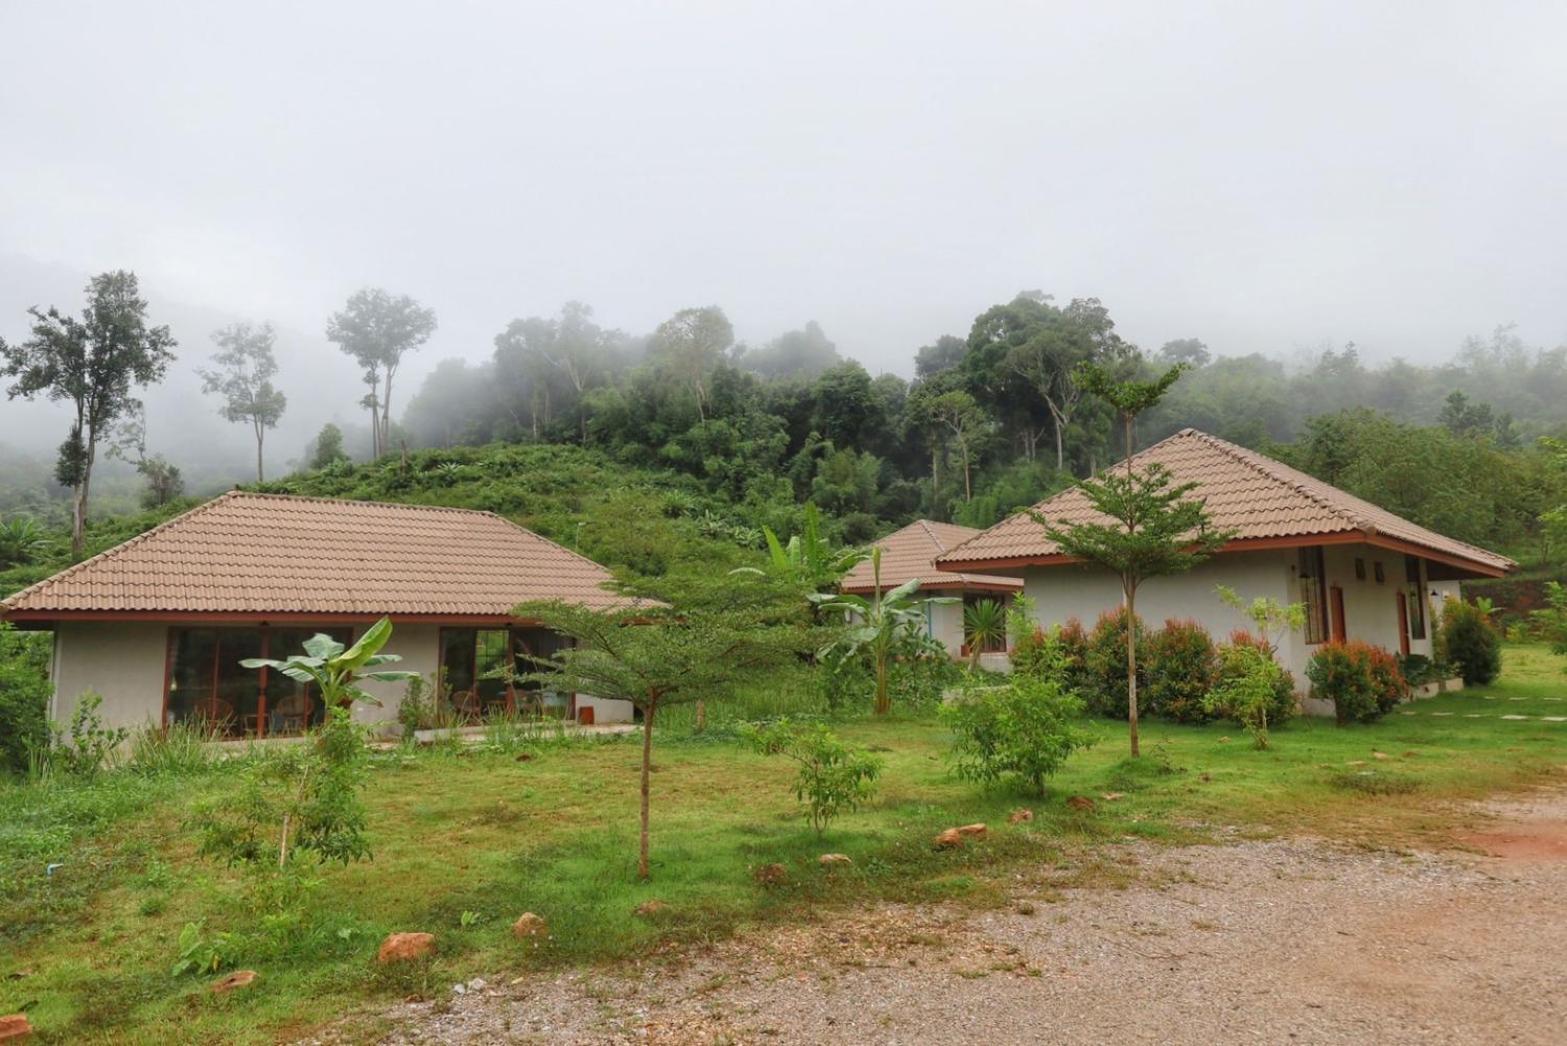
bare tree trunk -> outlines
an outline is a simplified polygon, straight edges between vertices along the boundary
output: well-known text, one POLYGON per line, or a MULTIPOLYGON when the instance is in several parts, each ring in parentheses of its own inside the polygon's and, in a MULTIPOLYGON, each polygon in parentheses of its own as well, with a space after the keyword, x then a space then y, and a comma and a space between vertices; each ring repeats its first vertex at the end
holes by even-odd
POLYGON ((968 446, 965 441, 962 445, 963 466, 964 470, 965 501, 972 501, 971 478, 971 473, 968 446))
POLYGON ((264 436, 264 427, 257 423, 255 427, 256 440, 257 444, 256 457, 258 483, 264 482, 263 452, 264 436))
POLYGON ((1135 643, 1136 635, 1135 587, 1126 587, 1126 616, 1128 679, 1128 704, 1130 751, 1132 757, 1140 757, 1138 717, 1137 663, 1135 643))
POLYGON ((932 493, 932 506, 934 511, 938 511, 939 501, 939 461, 940 449, 937 442, 933 439, 931 459, 932 493))
POLYGON ((876 715, 886 715, 890 710, 890 699, 888 693, 888 682, 886 660, 885 656, 878 656, 876 663, 876 693, 874 709, 876 715))
POLYGON ((644 881, 650 879, 649 848, 650 777, 653 723, 657 702, 650 702, 644 710, 644 724, 640 792, 640 836, 638 874, 640 879, 644 881))

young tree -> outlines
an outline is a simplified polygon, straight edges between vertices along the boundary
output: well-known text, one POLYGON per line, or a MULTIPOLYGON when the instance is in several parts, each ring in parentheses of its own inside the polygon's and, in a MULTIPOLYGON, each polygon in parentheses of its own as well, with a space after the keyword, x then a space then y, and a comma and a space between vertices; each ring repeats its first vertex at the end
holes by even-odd
POLYGON ((184 495, 183 479, 179 468, 162 456, 148 453, 146 439, 146 416, 144 407, 138 400, 129 416, 118 427, 109 445, 108 455, 128 462, 134 465, 147 484, 142 497, 143 507, 152 508, 160 507, 184 495))
POLYGON ((326 336, 364 368, 364 381, 372 389, 361 402, 371 412, 373 455, 378 458, 390 452, 391 406, 394 380, 404 354, 421 346, 436 329, 436 314, 407 295, 393 295, 379 288, 365 288, 350 297, 344 309, 332 315, 328 320, 326 336))
POLYGON ((73 489, 72 553, 79 556, 83 552, 89 490, 98 445, 119 419, 139 406, 131 390, 161 380, 177 344, 165 326, 147 327, 147 303, 140 297, 137 279, 131 271, 114 271, 94 277, 86 288, 88 300, 80 319, 62 314, 55 308, 29 310, 34 320, 31 339, 17 346, 0 342, 0 374, 14 379, 7 396, 31 399, 41 392, 54 401, 70 401, 75 411, 70 434, 60 449, 56 470, 57 480, 73 489))
MULTIPOLYGON (((1229 539, 1229 533, 1211 529, 1209 516, 1203 503, 1186 498, 1196 484, 1172 484, 1171 474, 1158 462, 1136 471, 1128 464, 1126 471, 1111 470, 1097 479, 1083 480, 1078 487, 1102 521, 1055 523, 1031 510, 1031 514, 1065 555, 1109 569, 1120 578, 1129 622, 1136 620, 1136 596, 1139 587, 1147 578, 1185 572, 1213 554, 1229 539)), ((1139 755, 1135 628, 1127 627, 1127 684, 1130 750, 1134 757, 1139 755)))
POLYGON ((516 615, 533 620, 573 641, 551 657, 539 659, 540 669, 524 676, 551 688, 630 702, 641 713, 643 726, 640 798, 639 878, 649 879, 650 780, 654 726, 659 711, 678 704, 721 698, 754 674, 785 664, 810 648, 810 643, 795 592, 760 577, 741 581, 724 573, 714 577, 667 578, 622 588, 627 601, 612 609, 593 609, 552 600, 518 606, 516 615))
POLYGON ((270 323, 254 326, 248 323, 237 323, 214 332, 212 338, 220 350, 211 358, 215 370, 200 370, 204 392, 223 395, 222 416, 231 422, 246 422, 251 425, 256 443, 257 481, 264 481, 263 448, 265 431, 276 426, 286 407, 286 395, 271 384, 277 370, 274 353, 275 333, 270 323))
POLYGON ((1078 368, 1078 380, 1086 390, 1107 401, 1117 413, 1123 423, 1127 472, 1132 472, 1132 458, 1135 448, 1135 424, 1137 416, 1156 405, 1168 390, 1189 367, 1183 363, 1175 364, 1154 381, 1146 382, 1130 379, 1118 380, 1104 367, 1090 362, 1078 368))

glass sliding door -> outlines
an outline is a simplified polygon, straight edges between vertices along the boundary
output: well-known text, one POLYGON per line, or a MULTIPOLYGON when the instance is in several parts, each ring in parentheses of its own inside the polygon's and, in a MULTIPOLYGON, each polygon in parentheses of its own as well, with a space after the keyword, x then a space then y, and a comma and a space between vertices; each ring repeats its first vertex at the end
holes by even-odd
POLYGON ((324 708, 314 689, 275 670, 244 668, 239 662, 254 658, 284 659, 303 652, 303 644, 310 636, 323 631, 346 644, 351 640, 351 629, 222 628, 175 628, 170 630, 165 724, 186 723, 228 737, 259 737, 299 734, 323 721, 324 708))
POLYGON ((458 715, 469 720, 504 712, 569 718, 573 713, 572 695, 542 688, 537 682, 519 678, 539 667, 539 658, 552 655, 562 644, 561 636, 544 629, 531 628, 505 629, 450 628, 441 630, 440 648, 444 696, 458 715))

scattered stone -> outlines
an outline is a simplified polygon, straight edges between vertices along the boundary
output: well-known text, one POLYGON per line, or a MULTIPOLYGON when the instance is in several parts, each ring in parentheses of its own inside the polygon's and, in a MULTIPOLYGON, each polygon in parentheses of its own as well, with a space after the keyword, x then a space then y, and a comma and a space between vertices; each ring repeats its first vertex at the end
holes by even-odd
POLYGON ((256 981, 258 975, 254 970, 238 970, 216 981, 211 985, 209 990, 216 994, 223 994, 238 989, 248 987, 256 981))
POLYGON ((949 828, 938 834, 933 841, 934 846, 939 849, 947 849, 958 848, 964 845, 964 837, 957 828, 949 828))
POLYGON ((669 907, 666 902, 658 899, 650 899, 637 906, 634 913, 643 917, 654 917, 666 911, 669 907))
POLYGON ((1218 740, 1219 743, 1229 743, 1232 739, 1228 736, 1221 736, 1218 740))
POLYGON ((849 856, 841 853, 829 853, 823 854, 819 857, 819 863, 824 867, 853 865, 853 861, 849 856))
POLYGON ((25 1014, 15 1014, 7 1016, 0 1016, 0 1041, 25 1039, 30 1036, 33 1030, 25 1014))
POLYGON ((1366 765, 1366 760, 1347 760, 1344 765, 1351 766, 1362 766, 1366 765))
POLYGON ((475 977, 466 984, 469 991, 483 991, 487 986, 487 981, 481 977, 475 977))
POLYGON ((435 940, 434 935, 426 932, 397 932, 389 935, 380 946, 377 956, 377 963, 384 964, 424 958, 434 954, 435 950, 435 940))
POLYGON ((988 833, 988 828, 986 824, 982 823, 974 823, 958 827, 957 831, 961 835, 976 838, 985 838, 988 833))
POLYGON ((1096 805, 1092 799, 1088 797, 1079 795, 1070 796, 1066 801, 1066 805, 1071 808, 1082 811, 1090 811, 1094 809, 1096 805))
POLYGON ((514 923, 512 929, 513 935, 517 938, 522 939, 538 937, 544 937, 548 935, 548 924, 546 919, 532 912, 525 912, 514 923))
POLYGON ((786 882, 788 877, 787 867, 778 863, 772 863, 757 867, 753 872, 753 878, 759 884, 765 886, 773 886, 780 885, 786 882))
POLYGON ((1102 793, 1102 800, 1112 802, 1124 798, 1124 793, 1117 792, 1102 793))
POLYGON ((1031 809, 1023 808, 1013 810, 1009 815, 1008 820, 1010 824, 1018 824, 1032 821, 1034 818, 1034 813, 1031 809))
POLYGON ((1379 760, 1385 760, 1391 758, 1388 754, 1384 752, 1374 750, 1371 754, 1374 759, 1379 760))
POLYGON ((456 983, 452 985, 451 991, 458 996, 466 994, 466 986, 462 983, 456 983))

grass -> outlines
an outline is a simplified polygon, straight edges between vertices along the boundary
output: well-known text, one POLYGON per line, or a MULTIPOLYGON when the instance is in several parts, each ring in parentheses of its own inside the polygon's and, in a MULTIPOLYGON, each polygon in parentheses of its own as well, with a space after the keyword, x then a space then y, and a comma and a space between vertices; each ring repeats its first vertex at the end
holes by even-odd
POLYGON ((1255 751, 1239 727, 1146 724, 1144 759, 1124 759, 1124 726, 1099 722, 1100 744, 1071 760, 1043 800, 976 788, 952 779, 942 756, 947 735, 924 716, 845 722, 841 733, 882 750, 887 766, 876 801, 816 839, 794 807, 789 767, 714 737, 673 730, 655 748, 653 881, 635 881, 636 738, 598 742, 502 737, 467 750, 451 744, 378 756, 368 790, 375 861, 325 870, 298 920, 253 909, 242 873, 197 858, 187 816, 195 803, 232 788, 234 767, 178 757, 167 773, 110 773, 93 782, 0 787, 0 1014, 26 1007, 44 1042, 272 1041, 411 994, 443 997, 456 980, 647 955, 674 941, 686 946, 758 925, 815 918, 832 908, 886 899, 985 905, 1006 903, 1032 874, 1049 883, 1021 904, 1045 903, 1063 885, 1118 887, 1136 873, 1115 857, 1122 840, 1204 841, 1236 829, 1248 836, 1305 831, 1369 845, 1396 846, 1446 837, 1460 800, 1559 778, 1567 756, 1567 726, 1537 717, 1567 714, 1561 662, 1540 647, 1508 647, 1506 676, 1495 685, 1419 702, 1375 725, 1339 728, 1326 721, 1297 721, 1276 732, 1272 750, 1255 751), (256 986, 226 997, 206 992, 207 976, 172 976, 181 928, 195 922, 227 966, 260 971, 256 986), (439 956, 429 963, 388 972, 372 962, 380 938, 395 930, 426 930, 438 936, 439 956), (976 821, 992 825, 991 839, 957 852, 935 852, 929 840, 940 828, 976 821), (525 910, 549 919, 549 937, 519 942, 509 926, 525 910), (788 869, 783 884, 759 884, 753 870, 776 862, 788 869), (854 864, 828 873, 815 860, 825 850, 847 853, 854 864), (1005 815, 1020 804, 1036 810, 1034 821, 1011 828, 1005 815), (637 905, 656 898, 668 906, 652 918, 633 914, 637 905), (1075 793, 1096 799, 1093 811, 1071 810, 1064 800, 1075 793))

